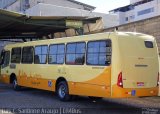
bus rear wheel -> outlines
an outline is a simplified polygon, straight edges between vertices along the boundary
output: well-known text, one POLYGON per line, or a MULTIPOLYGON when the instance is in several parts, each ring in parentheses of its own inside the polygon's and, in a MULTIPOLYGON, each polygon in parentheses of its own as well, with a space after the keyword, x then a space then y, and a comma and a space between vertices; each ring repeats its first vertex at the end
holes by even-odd
POLYGON ((88 96, 92 101, 96 101, 104 99, 102 97, 98 97, 88 96))
POLYGON ((13 87, 13 88, 15 91, 19 91, 20 90, 20 86, 19 86, 16 78, 15 77, 12 83, 13 87))
POLYGON ((73 98, 71 97, 73 96, 69 95, 69 91, 68 86, 66 81, 62 81, 58 83, 57 90, 57 94, 60 100, 63 101, 69 101, 73 98))

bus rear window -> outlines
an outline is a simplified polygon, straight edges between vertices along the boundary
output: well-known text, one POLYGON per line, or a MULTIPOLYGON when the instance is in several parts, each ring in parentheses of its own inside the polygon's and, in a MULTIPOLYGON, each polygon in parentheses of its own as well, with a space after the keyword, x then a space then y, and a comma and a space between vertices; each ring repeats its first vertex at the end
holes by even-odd
POLYGON ((154 46, 153 47, 153 42, 151 41, 145 41, 145 46, 148 48, 153 48, 154 46))

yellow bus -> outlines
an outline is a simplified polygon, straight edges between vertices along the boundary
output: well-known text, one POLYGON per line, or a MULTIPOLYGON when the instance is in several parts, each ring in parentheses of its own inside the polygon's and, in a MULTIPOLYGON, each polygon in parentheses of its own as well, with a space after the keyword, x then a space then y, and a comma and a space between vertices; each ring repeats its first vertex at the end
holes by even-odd
POLYGON ((157 96, 158 94, 159 67, 158 60, 158 50, 155 38, 152 36, 139 33, 125 32, 113 32, 107 33, 100 33, 96 34, 63 38, 47 40, 36 41, 28 42, 24 43, 12 44, 5 46, 3 51, 1 55, 2 60, 1 65, 1 81, 6 83, 13 84, 13 88, 16 90, 20 89, 20 87, 27 87, 40 89, 52 91, 56 92, 60 100, 65 101, 71 100, 75 94, 76 95, 89 96, 97 98, 109 97, 114 98, 139 97, 140 96, 157 96))

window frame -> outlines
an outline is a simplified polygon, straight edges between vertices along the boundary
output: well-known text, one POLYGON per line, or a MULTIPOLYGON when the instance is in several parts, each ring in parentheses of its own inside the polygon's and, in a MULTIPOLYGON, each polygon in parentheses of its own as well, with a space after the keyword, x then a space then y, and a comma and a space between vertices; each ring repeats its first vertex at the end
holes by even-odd
POLYGON ((1 52, 3 53, 2 56, 3 56, 2 65, 1 64, 2 68, 8 67, 10 63, 11 59, 11 51, 3 51, 5 52, 1 52), (6 59, 5 57, 6 53, 9 53, 9 57, 8 64, 4 64, 6 59))
MULTIPOLYGON (((51 65, 61 65, 65 64, 65 60, 66 52, 66 47, 65 43, 61 43, 59 44, 50 44, 48 50, 48 64, 51 65), (64 45, 64 58, 63 63, 56 63, 58 62, 54 63, 49 63, 49 55, 53 55, 54 54, 50 54, 50 47, 56 45, 58 46, 59 45, 64 45)), ((56 56, 58 55, 57 53, 56 56)))
POLYGON ((154 7, 150 7, 152 8, 149 8, 142 10, 138 12, 137 11, 137 16, 140 16, 152 13, 155 11, 154 7))
POLYGON ((1 53, 0 58, 1 56, 0 60, 1 58, 1 62, 0 64, 1 66, 4 60, 4 56, 5 50, 2 50, 1 53))
MULTIPOLYGON (((49 52, 49 48, 47 44, 45 45, 37 45, 34 47, 34 51, 33 54, 34 52, 33 56, 34 54, 33 63, 36 64, 48 64, 48 60, 49 52), (40 47, 41 46, 47 46, 47 53, 46 57, 47 55, 46 60, 47 60, 46 63, 35 63, 35 49, 36 47, 40 47)), ((42 55, 42 54, 41 53, 41 55, 42 55)))
POLYGON ((112 48, 112 40, 110 39, 105 39, 103 40, 96 40, 88 41, 87 44, 87 48, 85 49, 87 49, 86 53, 87 51, 86 56, 86 65, 91 66, 111 66, 112 62, 112 51, 113 53, 112 48), (111 61, 110 65, 105 65, 97 64, 93 65, 95 64, 88 64, 87 60, 88 56, 88 46, 90 42, 101 42, 102 41, 110 41, 111 45, 111 56, 110 54, 111 58, 111 59, 110 63, 111 61))
POLYGON ((125 21, 128 22, 129 21, 129 17, 125 17, 125 21))
POLYGON ((15 47, 11 49, 10 57, 11 55, 10 59, 11 57, 10 62, 11 63, 16 64, 20 64, 22 60, 22 47, 21 47, 15 47), (13 49, 18 49, 19 48, 20 50, 20 58, 19 62, 12 62, 12 55, 13 49))
MULTIPOLYGON (((87 51, 86 46, 87 48, 87 42, 83 41, 79 41, 81 42, 70 42, 66 44, 66 49, 65 60, 65 64, 68 65, 75 65, 79 66, 82 65, 86 65, 86 55, 87 51), (85 59, 84 57, 84 63, 82 64, 67 64, 66 59, 67 61, 66 57, 67 59, 67 45, 70 44, 76 44, 77 47, 77 43, 84 43, 85 45, 85 51, 84 55, 85 59)), ((79 53, 72 53, 76 55, 77 54, 79 53)), ((77 48, 76 47, 76 49, 77 49, 77 48)))
POLYGON ((154 42, 152 41, 147 40, 145 41, 144 42, 145 48, 149 49, 153 49, 155 46, 154 47, 154 42), (150 46, 149 48, 148 43, 153 43, 151 44, 152 46, 151 48, 150 46))
POLYGON ((34 47, 32 46, 24 46, 26 47, 22 47, 21 54, 21 64, 33 64, 34 62, 34 47), (32 55, 33 53, 32 58, 32 63, 27 63, 22 61, 23 59, 23 52, 24 48, 27 48, 30 47, 33 49, 33 52, 32 55))

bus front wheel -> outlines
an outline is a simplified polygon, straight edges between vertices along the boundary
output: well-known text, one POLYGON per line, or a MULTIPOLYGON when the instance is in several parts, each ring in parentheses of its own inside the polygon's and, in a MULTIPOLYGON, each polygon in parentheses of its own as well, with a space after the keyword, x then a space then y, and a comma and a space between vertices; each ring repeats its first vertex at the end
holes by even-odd
POLYGON ((20 90, 20 86, 19 86, 16 78, 14 78, 12 85, 13 85, 13 89, 16 91, 20 90))
POLYGON ((60 100, 63 101, 70 101, 72 96, 70 94, 69 96, 69 91, 68 86, 66 81, 62 81, 58 83, 57 90, 57 94, 60 100))

